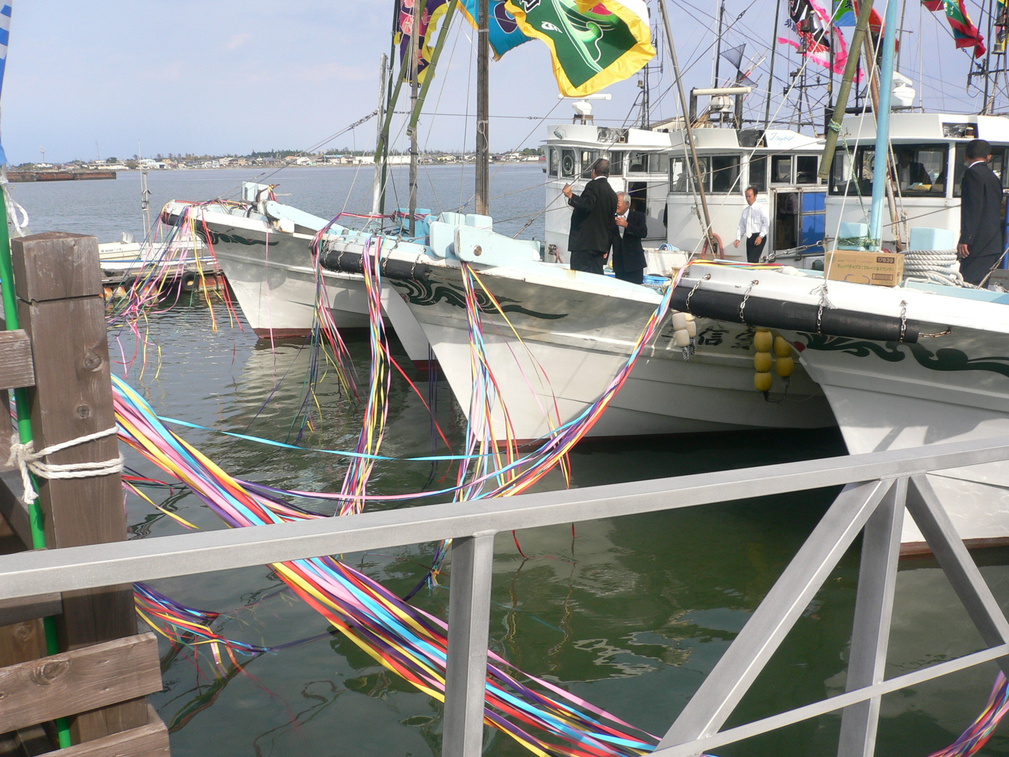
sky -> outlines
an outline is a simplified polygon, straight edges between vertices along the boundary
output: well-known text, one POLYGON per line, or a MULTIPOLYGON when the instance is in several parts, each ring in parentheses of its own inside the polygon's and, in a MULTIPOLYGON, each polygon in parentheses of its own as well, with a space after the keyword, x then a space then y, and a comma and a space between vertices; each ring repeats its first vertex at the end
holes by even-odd
MULTIPOLYGON (((272 149, 307 150, 314 147, 368 149, 375 144, 374 120, 329 140, 377 107, 380 56, 388 51, 392 12, 390 0, 172 0, 14 0, 0 123, 3 145, 11 164, 42 161, 53 162, 177 154, 241 154, 272 149)), ((571 121, 571 105, 558 99, 546 46, 534 40, 491 62, 491 149, 497 152, 541 145, 548 123, 571 121)), ((907 0, 900 68, 915 81, 924 105, 934 109, 977 111, 981 97, 964 90, 968 56, 955 50, 943 17, 921 9, 919 0, 907 0)), ((421 147, 429 151, 473 149, 474 72, 473 29, 460 22, 452 34, 421 122, 421 147)), ((712 0, 667 0, 685 87, 711 85, 717 4, 712 0)), ((726 0, 724 48, 746 43, 745 59, 754 65, 759 91, 750 96, 746 107, 751 115, 763 115, 774 15, 775 0, 726 0)), ((597 123, 617 126, 635 122, 639 116, 633 104, 640 90, 637 77, 609 88, 612 99, 594 103, 597 123)), ((673 117, 680 111, 667 56, 650 76, 654 119, 673 117)), ((772 110, 777 113, 786 77, 800 66, 800 57, 778 45, 772 110)), ((393 146, 405 150, 408 141, 398 126, 393 146)), ((976 23, 987 25, 973 0, 967 2, 976 23)), ((794 112, 795 95, 779 111, 784 117, 794 112)), ((826 80, 825 69, 809 69, 809 78, 826 80)), ((724 79, 730 66, 723 61, 720 73, 724 79)))

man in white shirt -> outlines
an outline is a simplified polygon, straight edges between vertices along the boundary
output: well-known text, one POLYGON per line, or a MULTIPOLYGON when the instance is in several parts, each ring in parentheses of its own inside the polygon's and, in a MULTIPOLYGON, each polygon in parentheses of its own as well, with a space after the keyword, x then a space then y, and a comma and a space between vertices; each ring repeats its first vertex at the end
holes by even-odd
POLYGON ((741 216, 734 245, 738 248, 741 240, 745 238, 746 244, 747 262, 752 263, 758 263, 764 248, 769 228, 768 213, 765 204, 756 202, 757 194, 755 188, 751 186, 745 190, 745 195, 748 206, 744 210, 741 216))

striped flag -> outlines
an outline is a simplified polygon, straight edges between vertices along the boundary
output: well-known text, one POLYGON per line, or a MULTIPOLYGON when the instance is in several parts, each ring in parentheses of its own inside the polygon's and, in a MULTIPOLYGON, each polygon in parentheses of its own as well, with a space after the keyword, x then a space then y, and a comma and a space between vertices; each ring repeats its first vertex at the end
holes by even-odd
POLYGON ((647 8, 643 0, 508 0, 505 7, 513 15, 523 34, 542 40, 550 49, 554 71, 561 94, 568 97, 582 96, 596 92, 637 72, 655 55, 648 21, 647 8))

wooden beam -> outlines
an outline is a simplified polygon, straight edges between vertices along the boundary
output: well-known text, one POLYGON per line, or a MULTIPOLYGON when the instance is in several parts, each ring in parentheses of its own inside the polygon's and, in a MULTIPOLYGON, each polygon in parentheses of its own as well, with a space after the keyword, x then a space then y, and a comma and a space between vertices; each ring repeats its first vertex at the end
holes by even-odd
POLYGON ((146 725, 89 742, 72 746, 68 748, 49 753, 49 757, 170 757, 169 736, 166 727, 152 707, 149 707, 149 721, 146 725))
MULTIPOLYGON (((0 670, 0 691, 3 695, 3 706, 0 710, 0 734, 145 696, 163 689, 155 635, 147 633, 91 646, 11 666, 0 670)), ((146 703, 142 725, 149 721, 146 703)))
POLYGON ((13 331, 0 331, 0 389, 9 389, 32 386, 34 382, 34 369, 32 359, 31 343, 27 334, 23 329, 13 331))
MULTIPOLYGON (((96 237, 54 232, 11 240, 20 322, 32 339, 36 385, 27 391, 36 451, 115 427, 104 304, 96 237)), ((126 523, 120 474, 74 479, 40 479, 39 494, 45 522, 46 545, 49 549, 126 540, 126 523)), ((132 587, 127 585, 84 592, 66 593, 63 597, 64 612, 58 624, 61 648, 69 650, 136 634, 137 630, 132 587)), ((95 706, 83 708, 72 724, 73 740, 78 744, 146 724, 146 702, 139 700, 99 710, 95 706)), ((114 460, 119 455, 118 440, 114 434, 47 455, 45 463, 70 464, 114 460)))
POLYGON ((8 600, 0 601, 0 627, 29 620, 54 616, 61 614, 62 610, 62 599, 60 594, 55 593, 47 595, 17 600, 8 600))

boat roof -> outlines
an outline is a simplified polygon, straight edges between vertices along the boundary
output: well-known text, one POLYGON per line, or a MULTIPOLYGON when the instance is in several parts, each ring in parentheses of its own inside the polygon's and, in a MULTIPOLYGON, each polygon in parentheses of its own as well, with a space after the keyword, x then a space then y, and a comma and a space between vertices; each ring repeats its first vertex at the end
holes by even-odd
POLYGON ((547 126, 549 135, 546 142, 553 145, 562 144, 574 146, 613 149, 628 148, 661 149, 670 148, 670 133, 630 127, 622 128, 600 126, 592 124, 566 123, 547 126))
MULTIPOLYGON (((964 114, 901 112, 893 112, 890 117, 889 135, 891 143, 914 143, 944 141, 948 142, 965 141, 976 138, 981 138, 998 143, 1009 143, 1009 116, 988 116, 964 114)), ((876 135, 875 118, 871 113, 844 117, 842 136, 849 141, 864 142, 874 140, 876 135)))
MULTIPOLYGON (((679 129, 661 130, 604 127, 591 124, 559 124, 549 126, 550 137, 546 141, 547 145, 611 149, 646 149, 658 150, 685 146, 686 140, 685 132, 679 129)), ((823 139, 786 129, 753 129, 705 128, 693 129, 695 144, 699 150, 741 150, 764 149, 778 151, 806 150, 817 151, 823 148, 823 139)))

